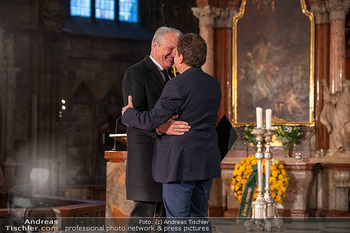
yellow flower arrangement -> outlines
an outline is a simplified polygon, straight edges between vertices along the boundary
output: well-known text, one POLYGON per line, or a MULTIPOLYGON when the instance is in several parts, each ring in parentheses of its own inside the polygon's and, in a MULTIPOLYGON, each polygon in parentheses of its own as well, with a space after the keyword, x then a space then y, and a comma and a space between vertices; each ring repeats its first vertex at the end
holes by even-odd
MULTIPOLYGON (((282 165, 279 160, 275 159, 271 159, 270 175, 270 182, 271 194, 274 199, 277 203, 282 203, 284 198, 286 194, 286 190, 289 184, 290 177, 286 173, 283 163, 282 165)), ((237 163, 233 172, 233 176, 230 184, 233 191, 238 200, 239 204, 241 202, 242 198, 243 191, 246 183, 249 177, 253 172, 252 166, 256 164, 257 160, 254 154, 240 161, 240 163, 237 163)), ((257 197, 258 191, 256 186, 253 197, 253 202, 257 197)), ((265 175, 265 159, 263 159, 263 171, 265 175)))

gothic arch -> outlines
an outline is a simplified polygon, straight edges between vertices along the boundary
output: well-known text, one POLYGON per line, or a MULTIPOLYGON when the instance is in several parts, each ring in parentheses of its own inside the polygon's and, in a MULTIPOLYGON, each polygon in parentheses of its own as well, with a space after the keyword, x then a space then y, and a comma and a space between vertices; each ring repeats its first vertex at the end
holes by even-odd
POLYGON ((82 103, 89 105, 92 110, 96 112, 96 104, 97 102, 95 97, 93 93, 86 83, 83 80, 78 87, 74 90, 72 95, 69 98, 67 104, 68 110, 69 108, 69 107, 75 104, 82 103))
POLYGON ((62 151, 61 171, 60 178, 61 187, 71 187, 76 185, 93 184, 95 183, 94 177, 96 177, 96 162, 98 155, 97 144, 98 146, 97 125, 97 102, 92 92, 85 82, 82 82, 67 101, 67 109, 63 112, 60 130, 60 147, 62 151))
POLYGON ((108 124, 108 127, 115 127, 115 122, 117 118, 121 116, 121 111, 123 106, 124 106, 122 97, 119 95, 116 89, 112 87, 111 89, 107 91, 105 95, 101 100, 99 103, 99 108, 98 112, 99 112, 100 119, 99 124, 100 122, 100 126, 102 126, 101 124, 108 124))

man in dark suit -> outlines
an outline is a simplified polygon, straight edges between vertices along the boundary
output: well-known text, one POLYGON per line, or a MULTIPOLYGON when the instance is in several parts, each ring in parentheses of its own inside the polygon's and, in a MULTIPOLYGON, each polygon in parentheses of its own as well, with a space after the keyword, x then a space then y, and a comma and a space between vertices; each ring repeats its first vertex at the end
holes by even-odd
POLYGON ((165 135, 157 137, 153 159, 153 178, 157 181, 163 183, 163 198, 167 217, 208 217, 208 204, 213 177, 220 177, 220 164, 221 160, 216 129, 215 129, 221 98, 220 84, 215 78, 203 72, 201 67, 205 62, 207 49, 205 41, 197 34, 190 33, 180 36, 174 60, 177 69, 181 74, 168 82, 165 87, 160 98, 151 111, 140 111, 133 108, 133 97, 129 96, 128 105, 123 108, 122 122, 130 126, 146 130, 152 130, 162 124, 173 115, 178 115, 180 120, 188 122, 191 127, 190 131, 180 136, 165 135))
MULTIPOLYGON (((151 54, 146 56, 143 60, 127 69, 123 79, 123 96, 125 104, 127 104, 127 97, 131 94, 134 98, 134 108, 141 111, 147 111, 152 109, 159 98, 167 80, 169 79, 168 74, 161 73, 172 67, 173 63, 174 53, 178 41, 178 37, 181 33, 180 31, 169 27, 161 27, 156 31, 152 41, 151 54)), ((126 167, 126 188, 127 200, 134 200, 134 207, 129 217, 164 217, 165 213, 162 201, 162 184, 155 181, 152 176, 152 162, 155 138, 156 132, 149 132, 127 126, 128 153, 126 167)), ((187 131, 189 127, 186 122, 176 121, 170 120, 158 128, 159 131, 167 134, 180 135, 187 131)))

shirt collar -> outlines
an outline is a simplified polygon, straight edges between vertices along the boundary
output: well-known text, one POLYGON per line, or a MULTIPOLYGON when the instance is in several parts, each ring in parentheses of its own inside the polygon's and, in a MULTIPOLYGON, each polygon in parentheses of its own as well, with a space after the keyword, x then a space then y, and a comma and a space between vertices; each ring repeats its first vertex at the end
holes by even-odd
POLYGON ((150 58, 155 64, 160 71, 164 70, 164 69, 150 54, 150 58))

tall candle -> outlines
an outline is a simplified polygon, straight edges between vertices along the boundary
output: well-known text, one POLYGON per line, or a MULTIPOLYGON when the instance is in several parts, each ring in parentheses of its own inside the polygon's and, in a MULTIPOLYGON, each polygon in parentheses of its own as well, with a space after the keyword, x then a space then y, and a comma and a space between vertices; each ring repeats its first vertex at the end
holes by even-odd
POLYGON ((271 124, 272 110, 270 109, 266 109, 266 129, 271 129, 271 124))
POLYGON ((259 128, 262 128, 262 108, 258 107, 256 109, 256 116, 257 126, 255 127, 259 128))

